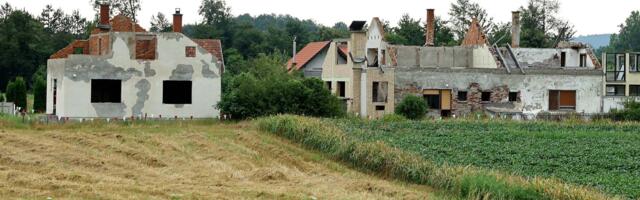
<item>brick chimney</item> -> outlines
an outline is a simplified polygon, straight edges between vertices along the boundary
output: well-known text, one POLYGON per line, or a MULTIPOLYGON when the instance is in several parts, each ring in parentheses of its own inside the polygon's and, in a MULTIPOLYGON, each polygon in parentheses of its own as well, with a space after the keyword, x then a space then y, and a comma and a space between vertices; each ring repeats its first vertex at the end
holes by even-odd
POLYGON ((104 28, 108 29, 110 25, 109 26, 110 14, 110 7, 108 3, 101 3, 100 6, 100 15, 99 24, 100 28, 104 28))
POLYGON ((434 9, 427 9, 426 28, 425 32, 426 36, 426 41, 425 46, 435 46, 435 18, 434 9))
POLYGON ((520 34, 521 30, 520 19, 520 12, 518 11, 513 11, 512 14, 512 28, 511 33, 512 39, 511 46, 514 48, 519 48, 520 42, 520 34))
POLYGON ((180 12, 180 8, 176 8, 175 10, 175 14, 173 16, 173 32, 176 32, 181 33, 182 31, 182 16, 183 16, 180 12))

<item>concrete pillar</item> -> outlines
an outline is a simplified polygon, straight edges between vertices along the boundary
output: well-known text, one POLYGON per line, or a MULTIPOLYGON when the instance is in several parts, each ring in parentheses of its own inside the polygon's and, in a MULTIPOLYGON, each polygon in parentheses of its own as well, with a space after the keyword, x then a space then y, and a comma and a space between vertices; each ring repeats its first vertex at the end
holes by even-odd
POLYGON ((435 13, 434 9, 427 9, 426 28, 425 35, 426 33, 426 42, 425 46, 435 46, 435 13))
POLYGON ((176 8, 175 13, 173 16, 173 32, 176 32, 181 33, 182 31, 183 26, 182 25, 182 14, 180 12, 180 8, 176 8))
POLYGON ((367 93, 367 84, 368 86, 367 79, 367 69, 365 64, 362 65, 361 78, 361 83, 360 90, 361 88, 360 95, 360 116, 365 119, 368 117, 367 108, 367 102, 368 98, 367 93))
POLYGON ((512 36, 512 40, 511 44, 512 48, 519 48, 520 46, 520 34, 521 30, 520 17, 520 12, 518 11, 513 11, 512 14, 512 31, 511 29, 512 36))

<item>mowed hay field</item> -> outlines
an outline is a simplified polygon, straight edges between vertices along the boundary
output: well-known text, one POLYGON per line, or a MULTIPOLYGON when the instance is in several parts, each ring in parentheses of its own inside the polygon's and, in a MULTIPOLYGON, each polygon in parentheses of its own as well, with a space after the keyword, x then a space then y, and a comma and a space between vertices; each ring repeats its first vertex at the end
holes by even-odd
POLYGON ((488 121, 463 120, 441 121, 423 121, 419 122, 403 121, 394 122, 349 120, 329 120, 329 123, 337 124, 352 139, 363 142, 373 142, 380 141, 390 146, 414 153, 438 164, 446 164, 460 166, 473 166, 491 170, 498 170, 526 177, 540 177, 556 179, 567 183, 594 188, 609 194, 635 199, 640 199, 640 124, 600 122, 592 123, 579 122, 575 123, 488 121))
POLYGON ((45 199, 49 197, 56 199, 315 199, 449 199, 435 196, 431 188, 386 180, 360 173, 315 153, 304 150, 275 136, 257 132, 250 123, 226 124, 210 121, 131 123, 127 124, 96 122, 78 124, 49 126, 39 125, 22 125, 0 120, 0 198, 5 199, 45 199))

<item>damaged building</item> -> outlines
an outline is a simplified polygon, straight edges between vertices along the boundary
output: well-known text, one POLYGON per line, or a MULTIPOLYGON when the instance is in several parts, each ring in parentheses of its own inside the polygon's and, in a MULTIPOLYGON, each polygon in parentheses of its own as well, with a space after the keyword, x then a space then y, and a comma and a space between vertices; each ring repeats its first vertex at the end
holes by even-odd
POLYGON ((513 12, 512 44, 502 47, 490 45, 477 20, 473 21, 461 45, 453 47, 434 47, 435 35, 435 10, 427 9, 426 42, 425 46, 407 46, 388 44, 384 39, 384 30, 378 18, 374 18, 368 26, 365 21, 355 21, 350 25, 351 39, 324 42, 323 53, 316 53, 318 60, 314 66, 315 76, 327 82, 327 87, 346 100, 350 112, 366 117, 377 118, 393 112, 396 104, 407 95, 416 95, 422 97, 429 108, 429 116, 463 116, 479 112, 495 115, 513 115, 531 117, 543 112, 556 113, 575 112, 589 114, 603 112, 603 70, 592 49, 584 44, 563 42, 555 48, 523 48, 519 47, 520 35, 519 12, 513 12), (346 61, 340 62, 342 56, 348 56, 346 61))
POLYGON ((173 32, 165 33, 149 33, 130 19, 122 15, 109 18, 109 5, 100 5, 99 23, 87 40, 78 40, 52 55, 48 61, 47 70, 47 114, 65 118, 141 118, 145 117, 184 118, 215 118, 220 115, 216 106, 221 97, 221 76, 223 69, 223 57, 220 40, 199 40, 191 39, 182 34, 182 15, 178 8, 173 16, 173 32))

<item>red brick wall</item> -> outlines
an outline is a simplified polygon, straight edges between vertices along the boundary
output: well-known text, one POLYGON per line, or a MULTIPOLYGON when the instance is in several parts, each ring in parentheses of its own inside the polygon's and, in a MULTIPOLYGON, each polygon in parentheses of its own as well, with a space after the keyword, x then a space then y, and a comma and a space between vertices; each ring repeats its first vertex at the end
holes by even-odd
POLYGON ((140 39, 136 40, 136 48, 135 53, 136 51, 136 59, 147 60, 152 60, 156 59, 157 38, 154 37, 154 38, 150 40, 146 40, 140 39))
POLYGON ((66 47, 51 55, 50 59, 54 59, 67 58, 67 57, 75 52, 75 48, 83 48, 83 54, 89 54, 90 49, 89 44, 89 42, 85 40, 76 40, 66 47))

